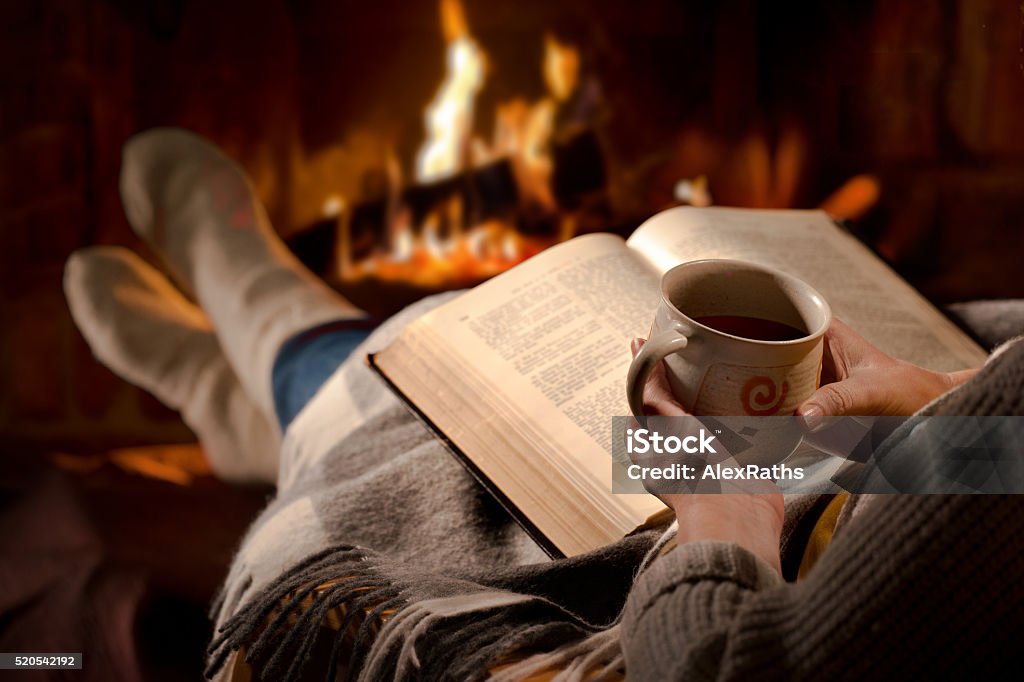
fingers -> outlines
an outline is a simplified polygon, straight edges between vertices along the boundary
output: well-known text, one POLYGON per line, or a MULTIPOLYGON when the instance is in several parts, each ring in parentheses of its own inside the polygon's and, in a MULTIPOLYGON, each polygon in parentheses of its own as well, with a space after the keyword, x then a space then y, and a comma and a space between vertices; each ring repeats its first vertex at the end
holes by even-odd
POLYGON ((849 389, 848 382, 836 382, 821 387, 807 400, 796 408, 795 415, 803 418, 805 427, 812 432, 821 426, 825 416, 842 416, 848 414, 855 400, 849 389))
POLYGON ((853 365, 857 349, 863 339, 847 325, 838 318, 833 318, 833 321, 825 335, 822 366, 822 383, 828 383, 844 379, 848 376, 853 365))
POLYGON ((855 378, 822 386, 806 401, 797 408, 796 412, 798 416, 809 417, 815 415, 843 416, 857 413, 857 408, 866 402, 861 394, 863 387, 855 378))
POLYGON ((886 385, 886 377, 881 376, 876 372, 871 372, 822 386, 796 409, 795 414, 803 418, 806 429, 813 431, 823 423, 823 417, 840 416, 857 416, 893 414, 894 409, 887 393, 882 387, 886 385))
POLYGON ((843 380, 852 375, 858 367, 895 361, 890 357, 882 352, 841 320, 835 317, 825 336, 822 379, 823 383, 843 380))
MULTIPOLYGON (((643 396, 645 413, 651 416, 687 416, 688 414, 672 392, 663 363, 659 363, 650 376, 644 388, 643 396)), ((647 340, 638 338, 631 341, 631 350, 634 358, 647 340)))
POLYGON ((821 379, 822 387, 796 409, 795 414, 804 418, 806 427, 812 431, 821 425, 823 417, 870 414, 876 407, 878 391, 871 381, 867 381, 858 374, 874 364, 884 364, 886 360, 891 360, 840 319, 834 317, 832 323, 826 332, 823 353, 821 379))
POLYGON ((972 378, 980 371, 976 369, 971 369, 955 371, 945 375, 948 381, 950 390, 959 386, 972 378))

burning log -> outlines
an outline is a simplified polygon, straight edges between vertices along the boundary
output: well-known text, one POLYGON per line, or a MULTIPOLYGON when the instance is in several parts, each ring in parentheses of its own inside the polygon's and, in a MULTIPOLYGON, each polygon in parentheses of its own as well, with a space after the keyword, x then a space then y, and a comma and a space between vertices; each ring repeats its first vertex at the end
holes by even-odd
POLYGON ((501 218, 513 211, 520 197, 511 164, 506 158, 483 166, 462 172, 443 180, 409 186, 401 190, 396 197, 383 197, 354 206, 348 221, 348 231, 354 244, 362 241, 362 235, 368 235, 376 246, 385 246, 379 239, 392 232, 396 207, 407 212, 405 221, 413 225, 423 225, 431 214, 443 211, 445 204, 455 202, 461 206, 461 224, 452 226, 455 230, 496 217, 501 218))
POLYGON ((552 145, 552 167, 550 189, 556 205, 550 207, 533 199, 512 159, 505 158, 463 171, 441 180, 410 185, 388 196, 360 203, 338 218, 326 219, 290 237, 287 243, 308 268, 328 279, 346 279, 346 268, 384 250, 404 258, 402 239, 418 233, 427 240, 450 241, 476 226, 499 223, 509 226, 519 234, 554 242, 566 237, 563 227, 567 214, 579 208, 586 199, 604 191, 606 179, 604 158, 596 134, 586 129, 552 145))

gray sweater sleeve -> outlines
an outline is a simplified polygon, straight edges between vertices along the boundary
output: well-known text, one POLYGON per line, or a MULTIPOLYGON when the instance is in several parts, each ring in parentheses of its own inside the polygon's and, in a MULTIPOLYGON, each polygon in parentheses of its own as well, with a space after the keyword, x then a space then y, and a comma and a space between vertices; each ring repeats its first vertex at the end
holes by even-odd
MULTIPOLYGON (((684 544, 655 562, 637 579, 623 616, 622 644, 631 680, 868 679, 999 677, 1008 657, 1020 663, 1024 655, 1019 643, 1024 624, 1024 496, 881 496, 841 530, 809 576, 798 584, 781 583, 759 559, 733 543, 705 542, 684 544)), ((1019 343, 998 353, 976 377, 935 406, 936 413, 1020 415, 1024 377, 1024 344, 1019 343)))

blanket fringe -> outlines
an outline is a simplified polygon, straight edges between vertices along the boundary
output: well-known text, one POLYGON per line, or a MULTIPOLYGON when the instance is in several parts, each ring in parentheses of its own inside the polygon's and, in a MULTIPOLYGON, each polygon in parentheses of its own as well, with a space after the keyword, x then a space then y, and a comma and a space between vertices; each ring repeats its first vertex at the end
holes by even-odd
POLYGON ((547 671, 559 670, 551 682, 597 682, 610 679, 620 679, 624 674, 624 662, 619 641, 619 624, 595 633, 580 641, 568 643, 552 651, 536 654, 502 669, 489 677, 488 682, 516 682, 547 671))
MULTIPOLYGON (((343 545, 314 554, 248 600, 228 619, 210 646, 206 676, 211 679, 225 664, 233 652, 246 647, 245 661, 251 665, 256 679, 293 682, 305 674, 315 644, 329 617, 336 628, 324 677, 333 680, 343 653, 352 648, 347 665, 349 679, 361 682, 388 678, 399 680, 412 678, 474 680, 487 678, 490 665, 516 651, 554 650, 559 660, 571 660, 574 655, 584 657, 573 669, 583 671, 598 666, 621 668, 616 635, 607 634, 545 597, 496 588, 449 576, 425 576, 363 549, 343 545)), ((564 679, 580 679, 580 672, 564 679)))

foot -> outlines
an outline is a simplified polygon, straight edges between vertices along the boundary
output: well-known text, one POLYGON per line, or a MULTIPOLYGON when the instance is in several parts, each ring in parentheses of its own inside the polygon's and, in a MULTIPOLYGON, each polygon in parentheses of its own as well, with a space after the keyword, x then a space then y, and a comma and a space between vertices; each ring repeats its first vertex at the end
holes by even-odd
POLYGON ((120 191, 126 215, 134 231, 148 243, 165 262, 181 289, 192 295, 195 290, 194 268, 203 259, 199 249, 215 247, 218 240, 230 241, 231 233, 253 233, 256 239, 249 239, 248 248, 280 252, 282 246, 273 231, 244 171, 216 147, 201 137, 183 129, 157 128, 134 136, 125 144, 120 182, 120 191))
POLYGON ((206 316, 157 271, 128 250, 114 247, 94 247, 73 253, 65 268, 64 289, 73 318, 98 360, 124 379, 148 391, 172 409, 180 410, 185 421, 198 436, 215 474, 233 482, 275 482, 280 442, 278 428, 246 396, 219 346, 206 316))
POLYGON ((248 394, 268 415, 274 411, 270 380, 272 367, 281 346, 295 334, 325 322, 365 317, 365 313, 346 301, 300 264, 276 235, 244 172, 211 144, 192 133, 175 129, 157 129, 135 136, 125 146, 121 178, 121 191, 126 213, 135 231, 160 255, 183 290, 192 294, 212 323, 225 355, 248 394))

